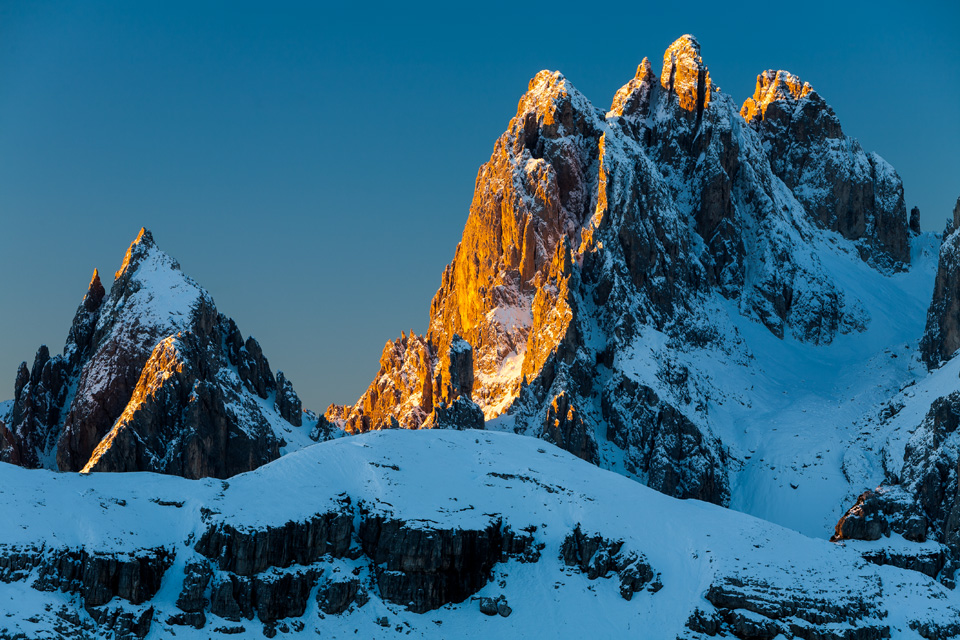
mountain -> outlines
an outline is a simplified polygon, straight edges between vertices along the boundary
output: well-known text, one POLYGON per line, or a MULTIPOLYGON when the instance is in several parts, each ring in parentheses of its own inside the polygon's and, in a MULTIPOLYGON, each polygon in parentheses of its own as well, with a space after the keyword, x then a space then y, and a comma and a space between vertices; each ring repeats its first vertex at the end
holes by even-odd
MULTIPOLYGON (((474 380, 455 397, 464 408, 473 404, 484 413, 486 428, 538 436, 605 468, 617 470, 669 495, 727 504, 811 533, 831 530, 849 490, 838 459, 831 464, 833 490, 819 505, 779 520, 772 510, 797 502, 788 487, 761 505, 746 504, 764 484, 785 487, 779 465, 755 451, 759 432, 768 432, 769 413, 752 410, 757 375, 771 393, 796 391, 807 383, 790 377, 817 359, 853 344, 859 358, 873 358, 878 346, 914 339, 920 328, 887 321, 886 304, 914 312, 929 301, 923 285, 933 241, 909 230, 901 180, 889 165, 843 134, 835 113, 812 87, 785 71, 766 71, 758 77, 756 93, 740 107, 714 84, 695 38, 685 35, 666 49, 659 77, 645 58, 634 77, 616 93, 609 111, 598 110, 559 73, 542 71, 531 81, 515 115, 480 172, 463 237, 431 306, 428 334, 404 336, 386 345, 377 377, 355 406, 329 408, 327 418, 353 433, 392 426, 420 429, 453 405, 435 392, 449 382, 441 362, 459 339, 471 346, 474 380), (911 245, 921 261, 911 267, 911 245)), ((821 491, 808 483, 811 501, 821 491)), ((897 370, 898 383, 910 375, 897 370)))
POLYGON ((353 406, 330 406, 322 417, 303 409, 292 385, 214 304, 212 298, 141 230, 107 293, 96 271, 59 356, 41 346, 32 368, 21 364, 12 401, 0 405, 0 462, 0 505, 17 516, 0 525, 0 637, 394 637, 575 637, 880 639, 960 638, 960 357, 960 199, 944 234, 922 233, 895 169, 844 132, 834 111, 812 86, 786 71, 763 71, 752 96, 738 104, 714 83, 695 37, 683 35, 666 50, 658 75, 647 58, 604 110, 596 107, 559 72, 538 72, 479 174, 464 233, 431 304, 428 330, 386 343, 376 378, 353 406), (153 471, 125 475, 123 483, 95 471, 153 471))
POLYGON ((922 573, 869 563, 860 555, 883 552, 889 544, 852 542, 842 548, 706 502, 674 500, 617 474, 601 470, 547 443, 510 434, 446 430, 418 433, 393 430, 336 440, 304 449, 226 482, 140 474, 121 484, 105 473, 81 476, 0 466, 0 505, 21 517, 0 522, 0 603, 11 602, 0 620, 0 637, 91 637, 95 633, 157 638, 266 637, 460 638, 519 637, 771 638, 788 637, 815 639, 945 638, 960 635, 960 598, 922 573), (69 522, 54 514, 70 511, 69 522))
POLYGON ((308 436, 316 421, 304 426, 300 400, 281 371, 275 377, 256 339, 244 340, 234 321, 219 313, 210 294, 181 272, 179 264, 157 247, 150 232, 143 228, 128 250, 107 295, 96 270, 70 328, 63 354, 51 356, 46 346, 41 346, 30 369, 24 361, 17 371, 14 399, 0 418, 0 460, 32 468, 41 467, 66 471, 152 471, 190 477, 226 477, 258 467, 311 441, 308 436))

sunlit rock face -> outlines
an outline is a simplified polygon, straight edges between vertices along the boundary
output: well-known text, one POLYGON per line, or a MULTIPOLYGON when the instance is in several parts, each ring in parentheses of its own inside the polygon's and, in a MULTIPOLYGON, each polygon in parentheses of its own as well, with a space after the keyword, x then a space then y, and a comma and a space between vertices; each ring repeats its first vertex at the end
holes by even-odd
POLYGON ((696 382, 670 361, 669 349, 713 345, 735 350, 738 337, 717 335, 710 314, 727 303, 777 336, 818 344, 830 343, 839 334, 863 329, 868 320, 855 300, 848 300, 821 263, 818 244, 833 230, 856 242, 843 245, 886 272, 907 262, 907 220, 898 176, 876 156, 866 156, 854 140, 843 137, 832 111, 811 89, 788 74, 773 74, 743 110, 714 84, 695 37, 683 36, 665 51, 659 77, 646 57, 614 98, 609 113, 595 108, 561 73, 544 71, 535 76, 488 162, 481 167, 463 237, 434 297, 427 336, 405 336, 385 349, 380 373, 356 406, 330 408, 328 417, 354 430, 430 426, 441 358, 456 335, 472 345, 474 377, 471 399, 484 413, 487 429, 504 429, 545 438, 596 464, 620 470, 671 495, 725 503, 729 495, 724 448, 710 430, 705 401, 697 399, 696 382), (839 148, 858 152, 823 188, 810 189, 804 174, 790 175, 786 165, 794 159, 829 170, 839 148), (662 334, 667 345, 642 372, 634 365, 638 344, 653 333, 662 334), (776 116, 795 105, 797 119, 776 116))
POLYGON ((149 231, 143 229, 130 247, 107 295, 96 271, 71 327, 63 354, 51 357, 45 345, 38 352, 32 368, 20 364, 9 424, 0 444, 3 460, 31 467, 44 467, 75 471, 154 471, 191 477, 226 476, 255 468, 280 456, 285 430, 293 428, 294 416, 281 417, 300 404, 288 381, 283 380, 282 397, 277 401, 277 383, 258 344, 250 337, 245 343, 234 322, 218 313, 210 295, 182 272, 176 262, 157 247, 149 231))
POLYGON ((811 86, 788 72, 768 70, 758 76, 754 96, 747 99, 741 110, 743 117, 761 136, 768 150, 772 170, 791 190, 809 216, 821 227, 837 231, 846 238, 856 241, 864 259, 875 263, 882 268, 901 269, 909 262, 909 234, 902 182, 894 169, 876 154, 866 153, 857 141, 844 135, 834 111, 811 86))

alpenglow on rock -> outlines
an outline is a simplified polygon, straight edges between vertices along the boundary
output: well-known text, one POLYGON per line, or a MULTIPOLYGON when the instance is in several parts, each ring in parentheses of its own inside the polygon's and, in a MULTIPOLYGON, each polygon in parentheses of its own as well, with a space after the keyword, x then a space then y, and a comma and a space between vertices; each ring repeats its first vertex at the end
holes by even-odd
POLYGON ((483 411, 487 427, 542 437, 600 466, 618 469, 668 494, 726 503, 730 496, 726 450, 710 427, 709 398, 696 377, 670 355, 680 350, 711 348, 750 357, 734 324, 727 335, 715 329, 717 317, 749 317, 779 338, 827 345, 841 334, 862 331, 870 321, 859 301, 846 294, 830 272, 828 256, 862 261, 886 274, 906 268, 909 259, 909 232, 900 177, 885 163, 842 134, 835 114, 814 90, 784 71, 761 74, 756 94, 742 109, 714 83, 694 37, 679 38, 665 52, 659 77, 648 59, 616 94, 609 112, 596 108, 559 72, 541 71, 532 80, 504 134, 497 140, 490 160, 481 167, 462 239, 431 304, 429 328, 425 336, 407 335, 385 347, 380 373, 354 407, 330 407, 326 417, 354 432, 400 425, 406 428, 430 427, 442 358, 457 335, 471 345, 473 357, 472 401, 483 411), (659 334, 669 347, 652 352, 644 342, 659 334))
POLYGON ((13 404, 0 435, 0 459, 27 467, 44 467, 70 471, 152 471, 190 477, 227 477, 257 467, 306 442, 311 425, 301 427, 300 402, 288 380, 281 378, 279 387, 255 339, 243 339, 234 321, 218 313, 210 294, 181 272, 178 264, 157 247, 150 232, 143 228, 128 250, 108 295, 96 271, 73 321, 63 354, 51 357, 46 346, 40 348, 31 369, 23 362, 18 370, 13 404))

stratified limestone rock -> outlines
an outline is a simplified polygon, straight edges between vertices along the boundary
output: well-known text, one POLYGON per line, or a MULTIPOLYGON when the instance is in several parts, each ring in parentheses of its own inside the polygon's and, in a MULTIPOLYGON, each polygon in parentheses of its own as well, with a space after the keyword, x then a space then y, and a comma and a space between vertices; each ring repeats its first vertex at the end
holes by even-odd
POLYGON ((948 227, 940 249, 939 258, 932 299, 927 315, 926 327, 920 346, 922 359, 930 369, 935 368, 952 357, 960 347, 960 197, 953 210, 952 227, 948 227))
POLYGON ((359 535, 363 551, 375 564, 378 590, 382 599, 406 606, 415 613, 422 613, 452 602, 462 602, 488 582, 493 565, 501 560, 503 553, 503 539, 499 522, 492 522, 483 530, 433 529, 383 517, 372 515, 361 521, 359 535))
MULTIPOLYGON (((0 581, 7 583, 31 578, 31 587, 38 591, 58 591, 76 595, 78 602, 97 624, 101 632, 110 632, 117 638, 143 638, 149 632, 153 618, 153 607, 147 607, 126 611, 123 603, 140 605, 153 599, 160 589, 163 578, 173 561, 173 551, 162 547, 121 552, 98 552, 80 548, 46 548, 38 546, 13 550, 6 548, 0 549, 0 581)), ((74 630, 83 624, 76 618, 70 625, 74 630)))
POLYGON ((759 638, 792 637, 825 640, 877 640, 890 637, 890 627, 884 620, 886 612, 875 607, 870 601, 881 593, 879 582, 874 587, 873 592, 854 594, 839 600, 828 600, 794 589, 779 588, 760 579, 744 579, 729 577, 712 584, 704 598, 716 608, 710 615, 697 610, 686 624, 691 630, 710 635, 732 636, 744 640, 759 638))
POLYGON ((343 510, 319 514, 304 522, 288 522, 282 526, 251 530, 241 530, 226 524, 208 528, 197 543, 196 548, 198 552, 216 562, 220 570, 243 576, 251 576, 272 567, 286 568, 293 564, 304 565, 312 564, 328 553, 332 557, 343 557, 349 548, 353 529, 353 514, 346 506, 343 510))

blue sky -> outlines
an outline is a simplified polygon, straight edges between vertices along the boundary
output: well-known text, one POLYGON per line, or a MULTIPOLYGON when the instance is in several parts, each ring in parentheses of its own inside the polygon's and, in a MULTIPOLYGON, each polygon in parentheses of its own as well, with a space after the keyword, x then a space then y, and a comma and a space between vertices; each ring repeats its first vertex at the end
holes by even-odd
POLYGON ((836 110, 846 133, 892 162, 904 179, 908 206, 920 205, 925 228, 940 230, 960 192, 960 8, 955 2, 748 3, 563 3, 415 4, 186 2, 0 2, 0 271, 5 274, 0 330, 0 399, 12 397, 15 368, 44 342, 59 351, 94 266, 111 275, 140 226, 151 228, 158 243, 212 293, 220 309, 260 340, 273 367, 285 370, 310 408, 322 410, 330 402, 354 402, 376 372, 383 343, 405 330, 425 331, 431 299, 463 229, 478 168, 511 118, 529 79, 540 69, 559 69, 598 106, 606 106, 645 55, 658 67, 664 49, 683 32, 697 35, 714 82, 740 102, 752 93, 757 74, 768 68, 786 68, 811 83, 836 110))

